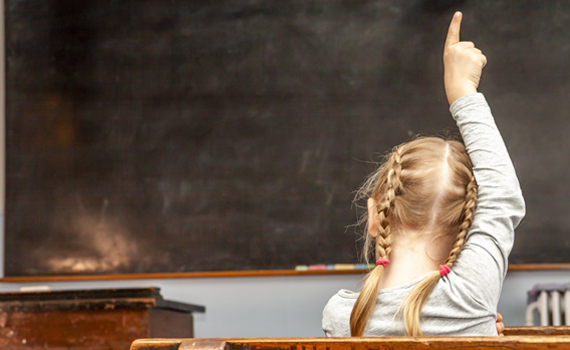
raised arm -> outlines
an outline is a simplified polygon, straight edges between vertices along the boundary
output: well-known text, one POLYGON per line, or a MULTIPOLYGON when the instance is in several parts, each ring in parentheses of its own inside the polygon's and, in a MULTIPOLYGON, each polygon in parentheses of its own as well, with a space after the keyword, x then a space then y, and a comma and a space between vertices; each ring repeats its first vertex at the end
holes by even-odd
POLYGON ((466 291, 489 311, 495 309, 500 295, 502 284, 508 265, 508 257, 514 242, 514 230, 523 218, 525 211, 524 201, 514 167, 489 107, 483 95, 477 93, 483 67, 488 63, 486 57, 470 42, 462 42, 459 37, 462 14, 456 13, 451 22, 444 50, 444 78, 446 94, 451 106, 450 110, 457 123, 473 165, 474 174, 478 185, 478 204, 466 243, 454 267, 454 272, 463 277, 466 291))

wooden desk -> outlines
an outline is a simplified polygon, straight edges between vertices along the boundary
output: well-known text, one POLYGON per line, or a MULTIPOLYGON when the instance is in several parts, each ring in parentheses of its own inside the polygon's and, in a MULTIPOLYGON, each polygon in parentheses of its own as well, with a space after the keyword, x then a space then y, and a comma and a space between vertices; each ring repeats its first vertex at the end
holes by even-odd
POLYGON ((564 335, 570 335, 570 326, 526 326, 522 327, 506 327, 504 331, 505 336, 516 336, 529 335, 533 336, 564 335))
POLYGON ((158 288, 111 289, 63 291, 0 293, 0 349, 55 349, 102 350, 106 349, 127 350, 135 339, 161 337, 193 337, 193 312, 205 312, 205 307, 164 300, 161 295, 158 288))
POLYGON ((467 350, 471 349, 476 350, 488 349, 495 350, 547 350, 570 349, 570 336, 506 336, 504 337, 404 337, 368 338, 276 338, 222 339, 143 339, 135 341, 131 346, 131 350, 398 350, 402 349, 425 350, 443 350, 456 349, 467 350))

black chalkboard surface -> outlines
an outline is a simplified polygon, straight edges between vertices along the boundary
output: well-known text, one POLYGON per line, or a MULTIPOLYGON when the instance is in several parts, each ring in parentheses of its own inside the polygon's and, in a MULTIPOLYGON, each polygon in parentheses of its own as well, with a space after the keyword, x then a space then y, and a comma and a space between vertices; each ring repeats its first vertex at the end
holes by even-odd
POLYGON ((510 263, 570 263, 570 36, 570 1, 452 1, 282 0, 278 1, 72 0, 6 0, 7 145, 6 276, 177 272, 268 269, 290 269, 299 264, 355 263, 357 252, 353 225, 357 215, 351 205, 352 194, 385 151, 419 133, 456 132, 443 91, 441 53, 448 22, 456 9, 465 13, 461 39, 474 41, 490 59, 480 86, 490 103, 518 171, 527 203, 527 217, 520 228, 510 263))

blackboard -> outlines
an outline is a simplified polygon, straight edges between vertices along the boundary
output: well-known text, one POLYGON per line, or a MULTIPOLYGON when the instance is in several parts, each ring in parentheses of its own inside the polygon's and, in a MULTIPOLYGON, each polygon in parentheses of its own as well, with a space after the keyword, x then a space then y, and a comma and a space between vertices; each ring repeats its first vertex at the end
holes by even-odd
POLYGON ((7 175, 5 276, 112 274, 272 269, 290 269, 299 264, 355 263, 357 258, 357 236, 351 226, 358 217, 351 201, 354 191, 386 150, 416 134, 456 133, 443 91, 441 53, 448 22, 456 9, 465 13, 461 39, 474 41, 489 59, 480 88, 490 103, 518 171, 527 203, 527 217, 518 230, 511 263, 570 263, 570 111, 570 1, 452 1, 282 0, 278 1, 72 0, 6 0, 7 175))

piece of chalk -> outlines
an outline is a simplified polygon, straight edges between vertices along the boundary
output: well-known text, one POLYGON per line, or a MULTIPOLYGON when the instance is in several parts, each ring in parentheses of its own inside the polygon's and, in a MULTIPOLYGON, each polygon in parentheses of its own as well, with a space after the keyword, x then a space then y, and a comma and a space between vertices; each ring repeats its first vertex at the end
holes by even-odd
POLYGON ((335 266, 331 264, 332 265, 326 265, 326 270, 334 270, 335 268, 335 266))
POLYGON ((20 287, 20 291, 23 292, 36 292, 47 291, 51 291, 51 288, 48 286, 42 285, 44 286, 26 286, 20 287))
POLYGON ((354 267, 356 269, 368 269, 368 264, 355 264, 354 267))
POLYGON ((316 265, 309 265, 308 268, 309 271, 322 270, 326 270, 327 268, 327 266, 323 264, 318 264, 316 265))
POLYGON ((306 265, 297 265, 295 268, 296 271, 306 271, 308 270, 308 266, 306 265))
POLYGON ((334 266, 335 270, 353 270, 355 269, 355 265, 353 264, 335 264, 334 266))

